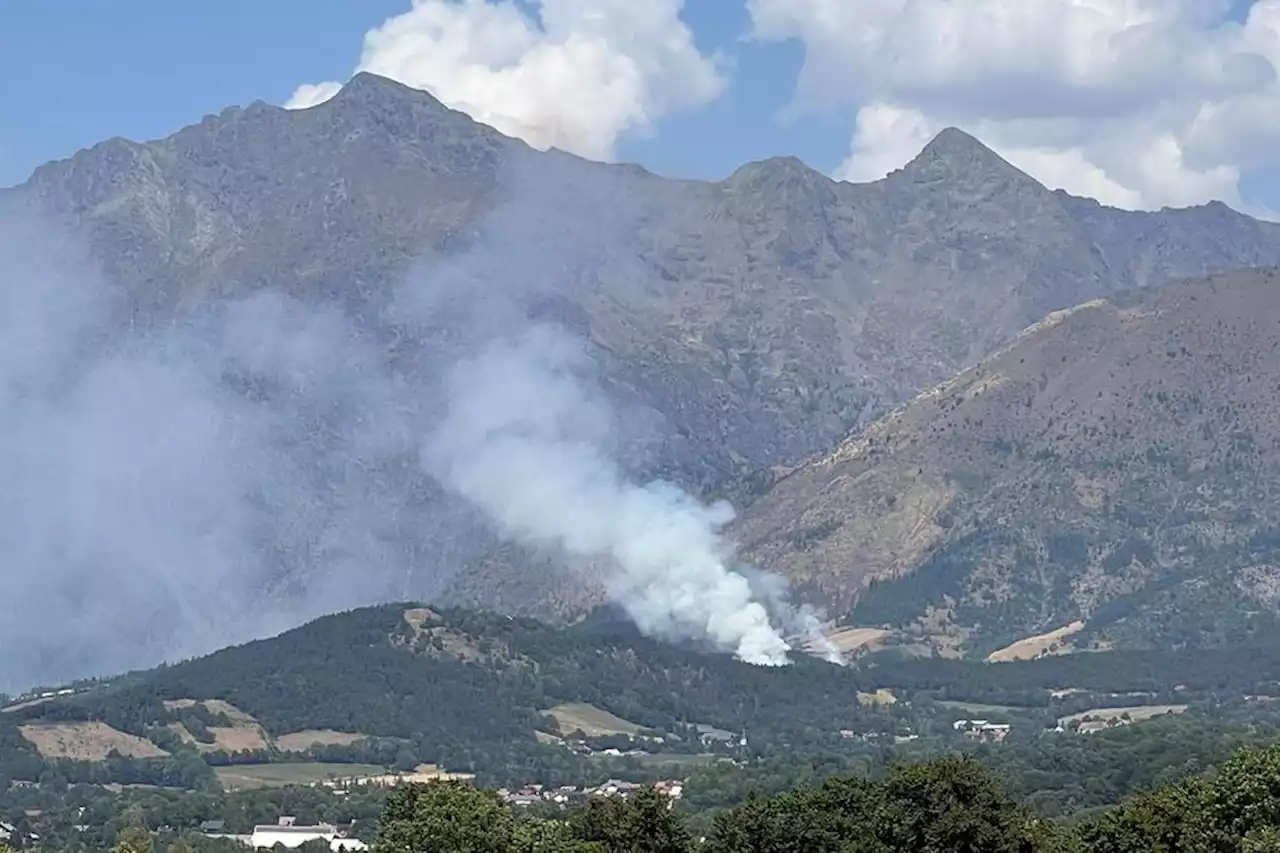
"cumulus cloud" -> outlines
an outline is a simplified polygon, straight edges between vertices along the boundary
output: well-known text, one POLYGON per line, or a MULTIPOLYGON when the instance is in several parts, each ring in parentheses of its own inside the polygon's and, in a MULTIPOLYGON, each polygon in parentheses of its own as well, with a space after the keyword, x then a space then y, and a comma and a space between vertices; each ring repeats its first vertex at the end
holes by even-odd
POLYGON ((1230 0, 867 0, 856 4, 827 0, 747 0, 756 37, 773 40, 799 39, 807 49, 794 104, 799 110, 857 109, 849 159, 838 169, 839 177, 861 180, 877 177, 907 161, 933 132, 951 123, 972 131, 1016 165, 1050 185, 1131 209, 1189 205, 1216 198, 1241 206, 1239 183, 1243 169, 1280 162, 1275 118, 1280 117, 1280 89, 1275 66, 1280 57, 1280 0, 1255 0, 1243 20, 1235 20, 1230 0))
MULTIPOLYGON (((595 160, 612 160, 618 140, 625 135, 646 133, 666 115, 702 106, 719 96, 725 85, 723 58, 700 52, 689 29, 679 17, 684 0, 533 0, 529 4, 505 0, 415 0, 411 10, 389 19, 365 35, 363 53, 356 71, 369 71, 430 92, 446 104, 540 149, 555 147, 595 160)), ((340 88, 337 82, 301 85, 285 106, 302 109, 325 101, 340 88)))

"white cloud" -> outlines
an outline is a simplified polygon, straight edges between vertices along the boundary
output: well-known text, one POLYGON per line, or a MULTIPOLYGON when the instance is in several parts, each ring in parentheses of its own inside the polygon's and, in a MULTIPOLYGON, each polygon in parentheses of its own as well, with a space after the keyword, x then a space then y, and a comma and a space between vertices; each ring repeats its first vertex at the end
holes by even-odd
POLYGON ((1230 19, 1228 0, 859 0, 747 0, 756 36, 765 39, 800 39, 807 55, 797 88, 795 107, 814 111, 858 107, 850 157, 838 170, 841 177, 863 180, 881 176, 919 152, 920 142, 950 123, 971 131, 1016 165, 1049 185, 1128 208, 1188 205, 1218 198, 1241 207, 1239 183, 1242 168, 1280 163, 1280 89, 1275 68, 1280 61, 1280 0, 1255 0, 1243 25, 1230 19))
MULTIPOLYGON (((522 5, 538 9, 535 17, 513 0, 415 0, 411 10, 388 20, 365 35, 363 55, 356 70, 372 72, 430 92, 446 104, 538 148, 556 147, 596 160, 611 160, 621 136, 647 132, 666 115, 704 105, 718 96, 726 84, 722 59, 702 54, 679 15, 684 0, 533 0, 522 5)), ((301 85, 286 106, 302 108, 324 101, 338 90, 337 82, 301 85)))
POLYGON ((303 109, 318 105, 332 98, 341 88, 341 84, 334 82, 324 82, 317 84, 303 84, 297 88, 285 106, 290 109, 303 109))

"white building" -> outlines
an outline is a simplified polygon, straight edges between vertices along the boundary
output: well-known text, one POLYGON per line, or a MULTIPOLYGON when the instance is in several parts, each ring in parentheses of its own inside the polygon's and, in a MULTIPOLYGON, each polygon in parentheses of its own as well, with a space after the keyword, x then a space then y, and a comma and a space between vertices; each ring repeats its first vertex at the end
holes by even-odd
POLYGON ((332 851, 363 851, 367 849, 367 845, 357 839, 341 837, 334 826, 327 824, 321 824, 313 826, 301 826, 293 825, 290 819, 283 819, 276 825, 263 825, 255 826, 248 845, 256 849, 271 849, 278 844, 289 849, 298 848, 309 841, 322 840, 328 843, 332 851))

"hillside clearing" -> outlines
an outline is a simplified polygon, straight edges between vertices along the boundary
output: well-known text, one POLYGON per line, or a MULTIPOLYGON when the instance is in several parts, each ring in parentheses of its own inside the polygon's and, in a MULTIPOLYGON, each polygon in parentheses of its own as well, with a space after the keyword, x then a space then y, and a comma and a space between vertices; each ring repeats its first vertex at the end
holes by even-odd
POLYGON ((1016 706, 948 700, 936 700, 937 705, 968 713, 983 714, 1000 714, 1026 712, 1029 708, 1016 706))
POLYGON ((1046 654, 1060 654, 1067 653, 1071 650, 1063 645, 1063 641, 1084 628, 1084 621, 1076 621, 1052 631, 1018 640, 1007 646, 991 653, 984 659, 989 663, 1006 662, 1024 660, 1032 660, 1046 654), (1055 651, 1051 651, 1051 647, 1056 645, 1060 647, 1055 651))
MULTIPOLYGON (((666 766, 697 767, 710 765, 722 761, 732 761, 727 757, 711 753, 690 754, 686 753, 642 753, 628 758, 642 766, 650 768, 666 766)), ((592 756, 599 759, 605 756, 592 756)))
POLYGON ((270 745, 264 732, 258 726, 208 727, 208 731, 214 736, 214 741, 210 743, 202 742, 196 739, 181 722, 168 723, 168 728, 176 734, 185 742, 194 746, 201 752, 232 752, 266 750, 270 745))
POLYGON ((596 737, 621 734, 626 735, 634 735, 647 731, 644 727, 619 717, 609 712, 586 703, 565 703, 542 712, 555 719, 562 734, 568 734, 577 730, 589 737, 596 737))
POLYGON ((304 763, 279 763, 277 764, 239 765, 214 768, 215 774, 224 789, 228 791, 297 785, 310 785, 333 779, 341 779, 355 777, 374 777, 386 774, 384 768, 373 765, 358 764, 304 763))
POLYGON ((212 714, 225 716, 232 724, 231 726, 209 726, 208 731, 216 738, 211 744, 198 741, 181 722, 170 723, 168 728, 175 733, 185 742, 193 745, 201 752, 234 752, 266 750, 270 748, 270 740, 256 718, 224 700, 214 699, 199 700, 191 699, 165 700, 164 705, 168 711, 177 711, 201 705, 212 714))
POLYGON ((134 758, 153 758, 166 757, 169 753, 147 740, 115 729, 101 722, 70 722, 66 723, 37 723, 20 726, 19 730, 23 737, 35 746, 38 752, 45 758, 62 758, 96 762, 105 761, 113 752, 123 757, 134 758))
POLYGON ((860 704, 865 705, 882 705, 887 706, 895 704, 898 700, 894 693, 888 689, 880 688, 873 692, 858 692, 857 697, 860 704))
POLYGON ((826 634, 826 639, 841 652, 847 654, 864 649, 875 651, 883 644, 883 640, 892 633, 888 630, 883 628, 849 627, 833 630, 826 634))
POLYGON ((275 739, 275 744, 278 749, 288 752, 299 752, 304 751, 314 746, 344 746, 353 744, 367 739, 365 735, 329 730, 305 730, 282 735, 275 739))
POLYGON ((1146 705, 1144 706, 1101 708, 1094 708, 1060 718, 1059 724, 1065 726, 1072 721, 1083 721, 1086 717, 1096 720, 1102 720, 1121 719, 1126 713, 1133 722, 1137 722, 1168 714, 1183 714, 1187 709, 1188 705, 1146 705))

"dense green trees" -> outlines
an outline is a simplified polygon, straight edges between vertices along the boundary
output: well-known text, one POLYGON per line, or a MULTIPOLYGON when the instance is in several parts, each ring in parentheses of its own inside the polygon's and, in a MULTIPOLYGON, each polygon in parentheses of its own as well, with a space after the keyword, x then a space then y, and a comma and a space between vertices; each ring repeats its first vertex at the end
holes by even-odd
POLYGON ((844 853, 897 853, 901 851, 935 851, 949 853, 1015 853, 1043 849, 1057 832, 1049 825, 1040 823, 997 785, 989 771, 967 758, 948 758, 929 763, 897 767, 878 783, 862 779, 833 779, 816 788, 802 789, 775 798, 753 798, 744 805, 717 815, 708 853, 815 853, 840 850, 844 853))
POLYGON ((751 797, 744 804, 718 814, 708 837, 696 842, 664 798, 652 790, 628 798, 593 801, 564 820, 539 820, 514 814, 491 793, 452 783, 408 786, 391 796, 374 848, 375 853, 554 853, 688 853, 696 849, 711 853, 1274 853, 1280 849, 1280 744, 1264 750, 1246 750, 1225 764, 1216 776, 1198 778, 1136 797, 1096 819, 1071 826, 1044 820, 1006 793, 989 770, 969 758, 952 757, 896 767, 879 781, 845 777, 771 797, 751 797))
MULTIPOLYGON (((202 706, 164 704, 170 699, 221 698, 256 716, 272 734, 322 727, 376 736, 356 743, 315 748, 306 759, 406 767, 423 760, 478 773, 481 785, 591 784, 612 776, 637 780, 689 776, 681 808, 692 832, 722 842, 709 813, 742 804, 752 793, 778 798, 740 818, 824 839, 847 825, 848 809, 796 811, 831 779, 866 778, 869 792, 884 798, 896 763, 961 751, 995 772, 1020 809, 1044 822, 1115 804, 1137 790, 1166 788, 1191 775, 1215 772, 1238 747, 1280 739, 1280 703, 1245 698, 1245 694, 1280 695, 1280 646, 1227 655, 1216 651, 1102 653, 1000 665, 874 657, 844 669, 806 658, 783 670, 765 669, 640 637, 634 627, 603 615, 566 630, 493 615, 449 610, 420 634, 394 605, 332 616, 277 638, 97 685, 74 697, 0 715, 0 820, 38 809, 40 836, 98 851, 110 848, 121 825, 112 817, 127 805, 141 805, 151 826, 190 832, 201 820, 220 819, 239 827, 287 813, 314 819, 357 820, 369 839, 382 802, 355 797, 340 804, 325 790, 289 789, 230 795, 219 790, 210 765, 299 759, 270 747, 250 754, 201 753, 178 739, 167 724, 182 721, 193 734, 230 721, 202 706), (749 730, 749 746, 715 746, 735 762, 665 765, 653 754, 605 760, 536 741, 534 729, 551 730, 544 710, 561 702, 587 702, 672 738, 641 745, 666 761, 686 761, 703 750, 690 723, 749 730), (43 760, 19 732, 25 722, 91 719, 151 739, 173 754, 162 759, 43 760), (1083 737, 1046 733, 1060 716, 1089 708, 1144 702, 1190 703, 1191 713, 1083 737), (950 726, 959 716, 988 715, 977 702, 998 705, 991 713, 1015 723, 1013 736, 999 745, 968 742, 950 726), (887 687, 899 699, 892 707, 860 704, 857 693, 887 687), (187 789, 110 793, 98 787, 107 781, 187 789), (109 828, 75 835, 78 823, 109 828), (40 781, 40 788, 8 785, 13 780, 40 781), (894 734, 920 737, 895 743, 894 734)), ((634 832, 611 836, 603 830, 640 818, 630 810, 615 818, 601 810, 598 828, 516 823, 518 842, 539 849, 568 841, 609 848, 634 832)), ((1264 826, 1247 837, 1251 850, 1263 850, 1277 840, 1264 826)), ((1131 836, 1160 815, 1156 804, 1124 826, 1131 836)), ((972 779, 947 796, 977 796, 983 789, 972 779)), ((618 736, 594 739, 597 746, 627 744, 618 736)), ((848 799, 857 791, 847 782, 832 788, 848 799)), ((957 785, 965 778, 957 766, 947 778, 957 785)), ((860 824, 859 837, 882 838, 860 824)))
POLYGON ((1182 853, 1257 853, 1280 850, 1280 744, 1268 748, 1245 750, 1229 761, 1213 777, 1197 777, 1164 789, 1136 796, 1083 829, 1082 835, 1091 849, 1130 853, 1167 850, 1182 853))
POLYGON ((391 794, 372 853, 687 853, 693 842, 682 822, 668 808, 670 802, 651 788, 628 799, 594 800, 567 820, 541 820, 515 815, 494 793, 455 782, 405 786, 391 794))
MULTIPOLYGON (((731 659, 644 638, 632 626, 603 615, 566 630, 490 614, 446 610, 425 634, 405 623, 405 605, 390 605, 327 617, 280 636, 100 685, 80 695, 21 710, 0 719, 0 777, 34 779, 43 768, 15 731, 22 721, 97 720, 153 741, 173 753, 180 745, 168 724, 181 721, 197 739, 210 743, 209 728, 229 722, 200 705, 166 709, 164 699, 223 698, 258 718, 271 734, 329 728, 371 736, 356 745, 322 747, 315 759, 382 764, 431 761, 481 773, 543 763, 559 774, 582 767, 535 742, 534 729, 548 727, 542 711, 561 702, 588 702, 641 725, 678 734, 690 723, 703 723, 734 731, 749 727, 752 753, 831 750, 840 728, 866 732, 917 732, 929 699, 1002 704, 1038 710, 1049 723, 1073 701, 1088 703, 1101 694, 1146 691, 1153 701, 1183 702, 1197 698, 1280 692, 1280 646, 1235 651, 1125 652, 1069 656, 995 666, 943 659, 903 660, 877 656, 847 670, 806 658, 783 670, 754 668, 731 659), (914 704, 882 707, 860 705, 857 693, 886 687, 914 704), (1050 691, 1066 686, 1080 690, 1077 699, 1054 700, 1050 691)), ((152 765, 118 781, 173 784, 178 768, 152 765)), ((206 755, 207 763, 276 760, 267 752, 246 756, 206 755)), ((695 751, 698 744, 687 738, 664 745, 664 751, 695 751)), ((61 771, 70 780, 96 781, 77 768, 61 771)))

